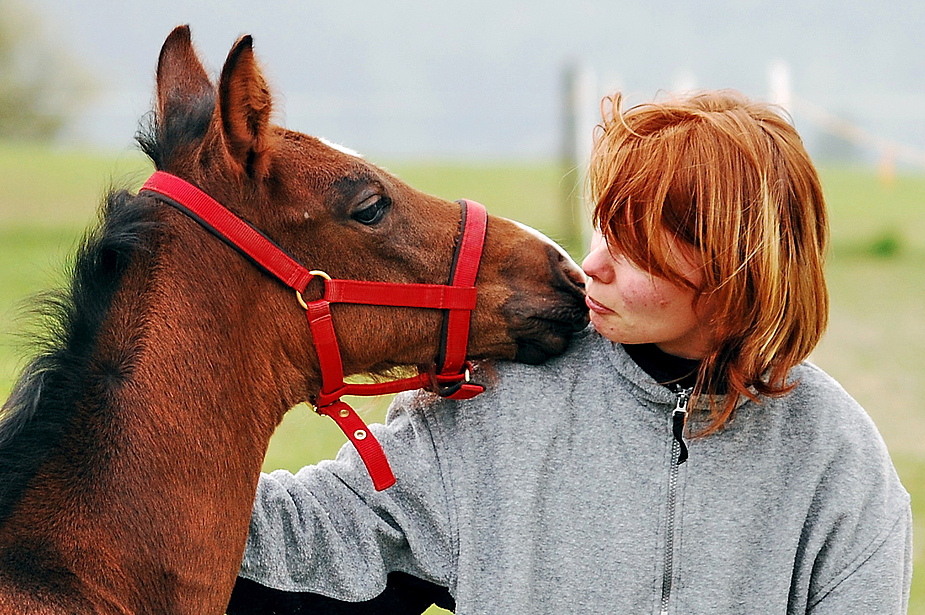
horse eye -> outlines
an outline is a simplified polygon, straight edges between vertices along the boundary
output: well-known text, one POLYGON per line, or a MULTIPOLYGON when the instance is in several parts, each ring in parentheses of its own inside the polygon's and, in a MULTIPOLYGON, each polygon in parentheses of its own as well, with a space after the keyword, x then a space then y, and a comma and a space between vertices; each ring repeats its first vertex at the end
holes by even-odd
POLYGON ((384 196, 376 195, 368 198, 361 204, 360 208, 351 215, 352 219, 364 225, 373 225, 381 221, 391 204, 391 200, 384 196))

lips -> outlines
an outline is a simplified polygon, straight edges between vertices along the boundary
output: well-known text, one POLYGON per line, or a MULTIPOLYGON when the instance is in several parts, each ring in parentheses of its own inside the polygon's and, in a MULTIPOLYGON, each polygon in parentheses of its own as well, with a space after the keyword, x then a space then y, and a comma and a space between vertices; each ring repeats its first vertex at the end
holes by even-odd
POLYGON ((588 308, 593 312, 599 314, 606 314, 613 313, 613 310, 606 307, 597 302, 589 296, 585 296, 585 302, 588 308))

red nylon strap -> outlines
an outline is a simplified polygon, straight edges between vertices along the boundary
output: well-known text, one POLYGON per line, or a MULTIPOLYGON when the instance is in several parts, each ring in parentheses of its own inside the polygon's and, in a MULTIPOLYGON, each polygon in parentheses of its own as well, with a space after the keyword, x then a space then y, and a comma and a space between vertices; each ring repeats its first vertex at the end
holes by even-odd
POLYGON ((367 426, 352 408, 343 401, 339 400, 317 410, 319 414, 325 415, 333 419, 347 436, 358 452, 371 477, 376 490, 381 491, 395 484, 396 480, 381 446, 367 426))
MULTIPOLYGON (((329 396, 339 389, 343 380, 343 366, 330 309, 330 303, 324 300, 308 303, 306 312, 320 366, 322 378, 322 384, 321 395, 329 396)), ((318 406, 328 405, 319 400, 314 404, 318 406)))
POLYGON ((300 292, 304 291, 307 285, 314 276, 304 267, 283 251, 274 243, 250 225, 198 188, 186 181, 170 174, 157 171, 145 182, 141 189, 158 193, 173 201, 188 213, 226 240, 288 286, 300 292))
POLYGON ((425 284, 405 284, 334 279, 326 282, 324 299, 332 303, 351 303, 384 306, 412 307, 459 310, 469 311, 475 309, 477 290, 471 285, 465 287, 425 284))
POLYGON ((346 395, 365 396, 377 396, 424 388, 432 390, 436 387, 445 390, 449 389, 453 392, 442 394, 447 398, 457 400, 469 399, 485 391, 484 386, 465 381, 465 374, 442 375, 427 373, 420 373, 411 377, 383 382, 367 383, 343 383, 338 387, 326 392, 319 393, 315 401, 320 407, 331 403, 346 395))
POLYGON ((308 304, 306 312, 319 361, 322 374, 322 389, 315 402, 317 412, 333 419, 353 444, 365 465, 376 490, 383 490, 393 485, 396 480, 381 445, 363 421, 349 405, 340 399, 342 395, 347 394, 343 386, 343 368, 328 301, 322 299, 308 304), (332 387, 333 382, 341 384, 332 387))
POLYGON ((478 384, 465 382, 465 383, 460 384, 459 388, 453 393, 445 395, 446 398, 457 400, 463 400, 470 399, 480 394, 485 391, 485 386, 478 384))
MULTIPOLYGON (((453 287, 474 287, 480 264, 487 228, 487 211, 480 203, 464 199, 463 206, 467 208, 466 224, 462 236, 451 283, 453 287)), ((471 310, 451 309, 448 316, 447 335, 443 365, 440 366, 441 374, 458 374, 465 368, 467 347, 471 320, 471 310)))
POLYGON ((429 374, 423 373, 408 378, 372 383, 343 383, 337 388, 327 391, 323 391, 318 394, 316 401, 319 406, 324 406, 338 400, 345 395, 368 396, 377 396, 430 387, 431 383, 429 374))

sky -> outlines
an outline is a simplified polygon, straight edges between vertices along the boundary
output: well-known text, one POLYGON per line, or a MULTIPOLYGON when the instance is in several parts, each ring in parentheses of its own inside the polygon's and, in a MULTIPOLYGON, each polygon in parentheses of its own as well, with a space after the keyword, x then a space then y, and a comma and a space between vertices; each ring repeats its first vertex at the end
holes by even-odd
POLYGON ((454 0, 339 0, 333 1, 237 0, 29 0, 29 7, 41 17, 47 35, 93 78, 97 93, 65 138, 110 148, 129 148, 140 117, 150 108, 157 54, 165 37, 177 24, 188 23, 205 64, 215 75, 238 35, 253 34, 256 51, 276 97, 276 121, 290 128, 325 137, 371 155, 396 157, 491 158, 553 158, 562 150, 563 81, 567 66, 580 66, 593 85, 584 110, 593 125, 600 96, 619 89, 635 101, 651 100, 662 92, 698 88, 735 88, 756 99, 771 97, 769 71, 773 65, 786 67, 792 95, 791 115, 810 147, 824 156, 833 143, 819 127, 836 117, 861 133, 868 158, 886 143, 925 152, 925 55, 921 41, 925 27, 925 3, 920 0, 863 1, 857 0, 568 0, 454 0))

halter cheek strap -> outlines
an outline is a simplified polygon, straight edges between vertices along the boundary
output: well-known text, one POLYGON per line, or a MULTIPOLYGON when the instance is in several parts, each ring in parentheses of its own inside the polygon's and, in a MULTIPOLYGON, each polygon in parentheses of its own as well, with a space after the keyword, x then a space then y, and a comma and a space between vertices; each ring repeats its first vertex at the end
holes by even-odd
POLYGON ((345 395, 378 395, 422 388, 430 389, 450 399, 468 399, 482 392, 485 388, 469 381, 470 366, 465 359, 472 311, 475 307, 477 295, 474 284, 478 272, 487 226, 487 212, 483 206, 473 201, 460 201, 462 211, 461 238, 456 247, 448 285, 410 284, 333 279, 324 272, 308 270, 270 239, 199 189, 178 177, 159 171, 150 177, 140 190, 156 193, 166 202, 191 217, 261 268, 294 290, 299 303, 305 310, 320 365, 322 380, 321 392, 312 401, 318 413, 331 417, 355 446, 368 470, 377 491, 395 484, 395 479, 381 446, 364 422, 341 397, 345 395), (386 306, 413 307, 445 310, 440 349, 435 364, 438 368, 413 377, 387 382, 367 384, 345 384, 341 356, 330 308, 330 303, 349 303, 386 306), (301 295, 316 276, 325 280, 324 297, 307 303, 301 295))

